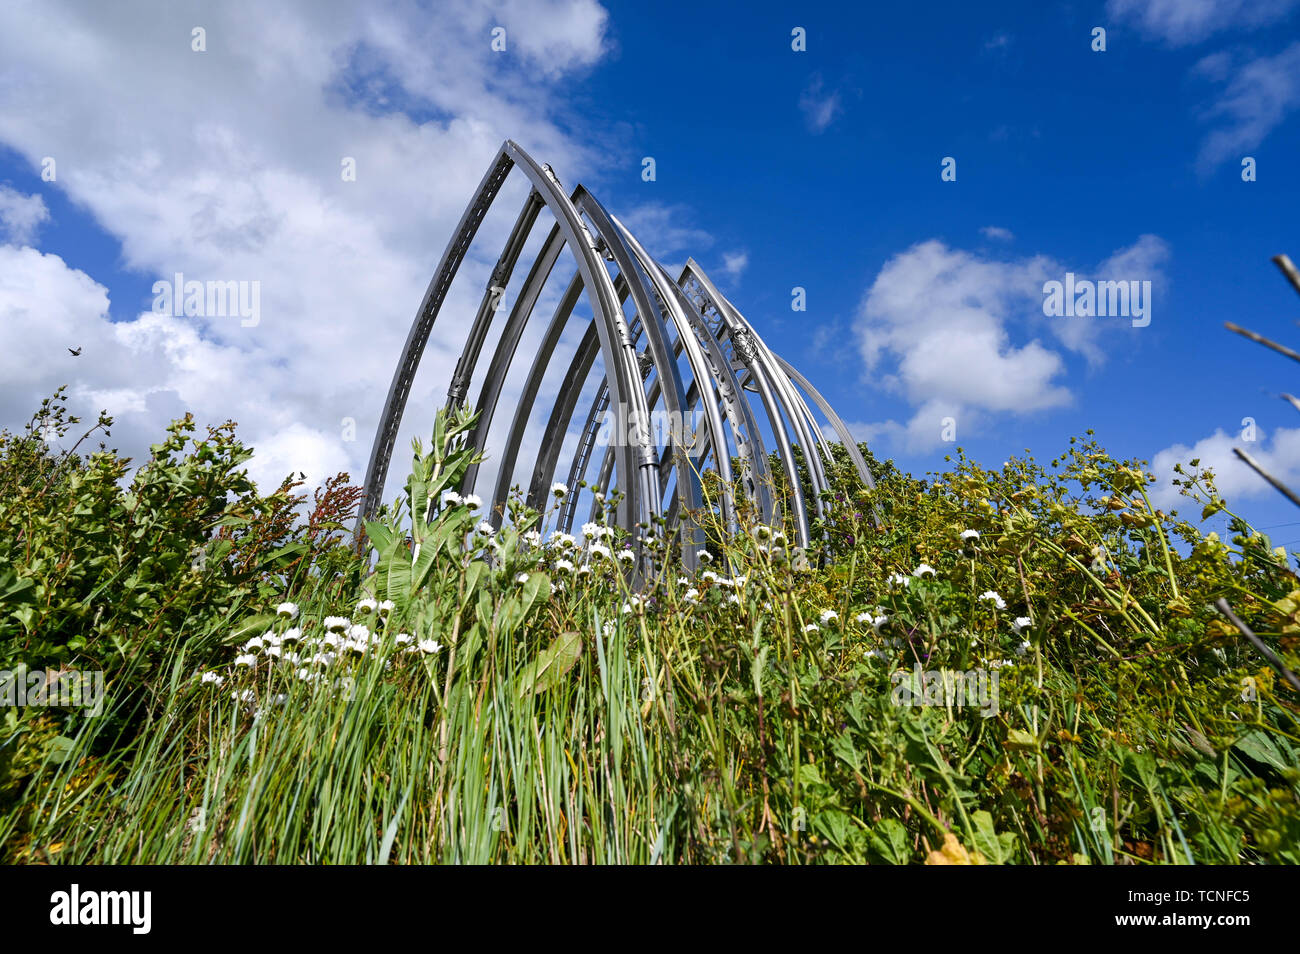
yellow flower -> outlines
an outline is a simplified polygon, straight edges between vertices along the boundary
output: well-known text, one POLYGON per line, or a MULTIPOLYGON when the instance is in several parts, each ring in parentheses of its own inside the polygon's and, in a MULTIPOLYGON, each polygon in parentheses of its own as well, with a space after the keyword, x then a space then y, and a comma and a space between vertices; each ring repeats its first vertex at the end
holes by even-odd
POLYGON ((947 832, 944 837, 944 844, 940 850, 930 852, 925 862, 926 865, 985 865, 985 858, 978 852, 968 852, 953 833, 947 832))

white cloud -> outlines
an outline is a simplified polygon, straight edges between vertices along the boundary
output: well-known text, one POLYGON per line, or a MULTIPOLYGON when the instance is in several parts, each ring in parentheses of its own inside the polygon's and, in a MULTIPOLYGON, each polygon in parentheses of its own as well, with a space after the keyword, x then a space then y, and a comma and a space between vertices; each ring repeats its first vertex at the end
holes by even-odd
MULTIPOLYGON (((946 418, 954 418, 959 435, 975 434, 996 415, 1022 415, 1066 406, 1074 400, 1063 379, 1067 369, 1061 354, 1039 340, 1044 332, 1094 364, 1105 360, 1101 337, 1131 326, 1108 319, 1044 318, 1042 284, 1064 278, 1067 267, 1043 255, 1006 262, 951 248, 937 239, 920 243, 886 262, 864 298, 855 324, 866 378, 902 396, 915 410, 906 425, 865 425, 902 441, 912 453, 938 445, 946 418)), ((1143 236, 1132 246, 1117 251, 1092 272, 1074 267, 1075 275, 1159 280, 1159 266, 1168 252, 1163 242, 1154 236, 1143 236)))
POLYGON ((820 75, 814 75, 800 96, 799 105, 809 129, 816 134, 825 131, 842 112, 841 96, 838 90, 826 91, 823 79, 820 75))
POLYGON ((1261 429, 1257 429, 1255 442, 1243 442, 1239 435, 1230 435, 1221 429, 1189 446, 1180 443, 1161 450, 1152 458, 1152 471, 1159 479, 1151 493, 1153 503, 1167 510, 1188 503, 1170 482, 1177 476, 1173 471, 1174 464, 1183 464, 1185 472, 1192 470, 1187 466, 1192 459, 1200 460, 1200 469, 1210 468, 1214 471, 1216 488, 1230 506, 1243 499, 1276 495, 1277 491, 1232 453, 1234 447, 1241 447, 1272 476, 1295 490, 1300 490, 1300 428, 1278 428, 1270 437, 1261 429))
MULTIPOLYGON (((1257 57, 1237 69, 1217 99, 1205 112, 1206 119, 1223 119, 1227 125, 1211 132, 1203 142, 1198 159, 1202 171, 1211 169, 1228 159, 1236 159, 1259 146, 1268 134, 1300 106, 1300 42, 1295 42, 1273 57, 1257 57)), ((1216 69, 1226 70, 1226 64, 1214 62, 1207 66, 1204 60, 1199 65, 1202 75, 1213 75, 1216 69)))
POLYGON ((749 260, 747 252, 742 251, 723 254, 723 274, 734 281, 738 280, 748 266, 749 260))
POLYGON ((1274 23, 1286 17, 1300 0, 1107 0, 1106 13, 1112 18, 1134 24, 1147 37, 1163 40, 1171 46, 1194 44, 1221 30, 1256 28, 1274 23))
POLYGON ((0 237, 15 245, 30 245, 34 240, 40 225, 49 219, 49 213, 42 197, 38 195, 26 195, 4 185, 0 185, 0 237))
MULTIPOLYGON (((403 1, 380 8, 330 0, 262 4, 244 0, 203 8, 207 53, 189 48, 194 15, 187 7, 130 2, 109 5, 52 2, 0 4, 0 140, 37 168, 43 155, 58 161, 58 187, 121 243, 124 266, 149 279, 247 280, 261 282, 261 323, 250 329, 231 319, 174 318, 145 312, 133 321, 109 322, 106 289, 56 256, 7 248, 1 271, 0 421, 24 421, 40 397, 66 381, 82 415, 104 407, 123 418, 112 439, 127 453, 144 453, 168 419, 192 409, 201 424, 236 419, 243 439, 259 448, 252 473, 274 484, 291 469, 314 481, 346 468, 359 483, 394 365, 441 251, 499 144, 508 136, 576 181, 597 159, 561 130, 553 80, 597 61, 605 49, 606 12, 589 0, 437 6, 403 1), (491 27, 507 29, 507 53, 491 52, 491 27), (357 181, 341 181, 342 157, 356 158, 357 181), (356 421, 356 441, 342 439, 347 417, 356 421), (75 360, 63 349, 80 345, 85 349, 75 360)), ((526 189, 513 175, 454 284, 412 390, 391 473, 400 484, 412 435, 427 434, 479 296, 526 189)), ((129 314, 148 302, 119 302, 114 311, 129 314)))
POLYGON ((981 234, 990 239, 1001 241, 1011 241, 1014 237, 1013 233, 1008 229, 1002 227, 989 225, 980 229, 981 234))

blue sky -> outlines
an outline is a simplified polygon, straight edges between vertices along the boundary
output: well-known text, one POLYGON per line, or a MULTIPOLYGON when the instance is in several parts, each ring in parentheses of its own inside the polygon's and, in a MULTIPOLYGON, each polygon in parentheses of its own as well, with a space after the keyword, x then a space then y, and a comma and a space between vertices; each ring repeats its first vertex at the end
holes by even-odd
MULTIPOLYGON (((1283 341, 1300 342, 1300 301, 1268 260, 1281 251, 1300 259, 1300 1, 1113 0, 1065 5, 944 3, 856 8, 809 5, 522 3, 471 5, 289 3, 271 20, 259 4, 124 4, 110 11, 89 3, 11 4, 0 15, 0 423, 13 426, 57 383, 71 383, 74 400, 118 413, 124 450, 144 448, 168 417, 192 408, 202 421, 236 417, 259 450, 259 477, 301 468, 315 480, 339 468, 360 474, 398 348, 453 224, 500 140, 513 137, 570 183, 582 181, 667 264, 698 258, 774 349, 809 375, 861 437, 918 474, 942 466, 941 417, 955 417, 960 446, 991 465, 1028 446, 1045 462, 1088 426, 1113 453, 1169 463, 1194 452, 1219 467, 1230 501, 1263 527, 1300 521, 1300 515, 1230 458, 1234 442, 1300 484, 1300 419, 1277 395, 1297 387, 1290 363, 1222 330, 1229 319, 1283 341), (266 321, 256 328, 149 315, 151 284, 181 269, 194 276, 262 280, 266 321), (1065 274, 1152 281, 1151 324, 1042 315, 1042 283, 1065 274), (358 157, 358 182, 338 183, 339 156, 358 157), (1237 440, 1245 416, 1258 422, 1259 442, 1237 440), (64 341, 91 345, 78 361, 63 360, 64 341), (208 49, 192 51, 190 29, 204 23, 208 49), (41 181, 41 158, 58 159, 57 181, 41 181), (491 28, 505 26, 507 52, 491 51, 491 28), (792 287, 806 288, 808 311, 791 311, 792 287), (956 159, 957 181, 940 181, 942 158, 956 159), (1242 182, 1242 157, 1255 157, 1257 181, 1242 182), (1091 50, 1093 27, 1106 29, 1106 51, 1091 50), (806 51, 791 50, 793 28, 806 30, 806 51), (655 182, 640 177, 645 156, 656 160, 655 182), (344 418, 356 420, 356 439, 339 437, 344 418)), ((403 435, 424 431, 455 354, 435 342, 403 435)), ((495 222, 469 274, 490 268, 495 222)), ((1300 542, 1299 524, 1275 529, 1275 542, 1300 542)))

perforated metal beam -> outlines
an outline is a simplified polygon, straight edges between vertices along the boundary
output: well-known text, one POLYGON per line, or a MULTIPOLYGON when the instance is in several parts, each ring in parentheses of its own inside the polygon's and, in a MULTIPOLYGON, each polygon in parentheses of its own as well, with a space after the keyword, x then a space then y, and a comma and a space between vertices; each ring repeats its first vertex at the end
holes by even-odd
MULTIPOLYGON (((704 505, 701 477, 706 467, 716 470, 724 488, 718 515, 725 527, 737 525, 733 487, 738 486, 766 522, 782 519, 768 464, 769 439, 782 465, 790 493, 789 513, 799 544, 812 545, 811 516, 823 514, 830 444, 808 400, 832 426, 864 484, 874 487, 871 473, 844 423, 806 377, 774 353, 692 258, 675 281, 621 222, 581 185, 566 195, 554 173, 509 140, 503 144, 463 214, 421 302, 393 376, 371 452, 357 534, 379 509, 394 443, 421 358, 452 283, 507 176, 516 168, 528 181, 529 193, 500 251, 472 318, 447 393, 447 408, 465 405, 485 347, 492 351, 474 406, 480 414, 468 444, 499 461, 489 518, 499 527, 523 447, 536 445, 525 496, 530 506, 544 507, 581 396, 591 383, 596 389, 566 472, 571 494, 560 510, 559 527, 567 531, 575 521, 579 488, 598 459, 590 489, 621 494, 614 521, 636 536, 662 518, 682 544, 683 559, 692 566, 704 534, 696 519, 704 505), (503 445, 492 445, 492 425, 518 351, 558 264, 567 257, 573 270, 532 353, 503 445), (529 434, 544 378, 565 366, 558 390, 543 408, 547 420, 538 438, 529 434), (541 216, 551 224, 521 283, 513 278, 541 216), (576 326, 582 334, 566 365, 555 365, 567 329, 576 326), (793 453, 800 446, 814 495, 806 500, 793 453), (513 284, 516 294, 503 325, 496 319, 513 284), (661 410, 669 416, 666 432, 653 426, 661 410), (574 317, 584 298, 591 317, 574 317), (613 436, 597 454, 600 434, 613 436), (654 442, 661 432, 669 436, 665 447, 654 442), (612 404, 618 426, 607 426, 612 404)), ((461 490, 472 493, 478 482, 478 465, 467 472, 461 490)))

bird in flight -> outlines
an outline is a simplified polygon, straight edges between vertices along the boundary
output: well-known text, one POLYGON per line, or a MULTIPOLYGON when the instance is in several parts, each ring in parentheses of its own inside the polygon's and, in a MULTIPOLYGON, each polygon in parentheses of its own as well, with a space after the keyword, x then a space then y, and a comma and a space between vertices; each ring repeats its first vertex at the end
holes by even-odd
POLYGON ((69 348, 67 349, 72 356, 79 356, 81 353, 81 347, 75 349, 69 348))

